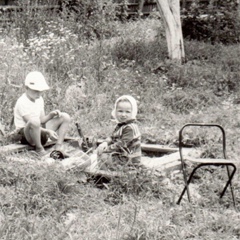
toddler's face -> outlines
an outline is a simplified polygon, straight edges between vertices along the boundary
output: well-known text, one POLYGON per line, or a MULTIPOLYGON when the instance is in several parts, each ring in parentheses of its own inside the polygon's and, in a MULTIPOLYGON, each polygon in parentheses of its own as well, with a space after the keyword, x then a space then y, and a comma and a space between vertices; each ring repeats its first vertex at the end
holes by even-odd
POLYGON ((123 123, 121 122, 125 122, 132 119, 132 106, 130 102, 126 101, 121 101, 119 102, 118 103, 116 109, 116 117, 118 121, 118 122, 123 123))

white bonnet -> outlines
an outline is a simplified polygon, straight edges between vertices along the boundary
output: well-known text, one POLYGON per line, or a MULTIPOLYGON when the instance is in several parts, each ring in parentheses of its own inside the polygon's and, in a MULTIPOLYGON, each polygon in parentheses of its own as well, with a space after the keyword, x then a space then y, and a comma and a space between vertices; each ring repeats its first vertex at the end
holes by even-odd
POLYGON ((116 115, 116 108, 119 101, 123 100, 127 100, 131 103, 132 107, 132 119, 136 119, 137 113, 138 112, 137 103, 135 99, 136 98, 131 97, 133 96, 128 95, 124 95, 120 97, 116 100, 113 111, 112 110, 112 115, 115 120, 117 120, 116 115))

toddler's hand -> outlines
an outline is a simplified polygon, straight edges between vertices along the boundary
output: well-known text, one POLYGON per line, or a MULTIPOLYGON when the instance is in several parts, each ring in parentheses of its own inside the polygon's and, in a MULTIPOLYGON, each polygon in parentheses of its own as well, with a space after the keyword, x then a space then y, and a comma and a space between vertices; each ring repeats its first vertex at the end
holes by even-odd
POLYGON ((97 151, 98 155, 102 155, 102 153, 106 150, 108 146, 107 142, 104 142, 102 143, 98 146, 97 151))
POLYGON ((55 131, 51 130, 48 130, 49 138, 53 141, 58 139, 58 135, 55 131))

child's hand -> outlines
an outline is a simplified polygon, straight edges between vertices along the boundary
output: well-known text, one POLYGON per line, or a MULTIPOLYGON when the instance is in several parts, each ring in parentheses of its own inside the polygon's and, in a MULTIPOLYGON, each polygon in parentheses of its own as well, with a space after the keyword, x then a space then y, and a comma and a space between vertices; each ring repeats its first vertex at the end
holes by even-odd
POLYGON ((61 117, 61 113, 60 110, 53 110, 55 111, 51 111, 50 114, 51 118, 60 117, 61 117))
POLYGON ((58 135, 55 131, 51 130, 48 130, 49 138, 53 141, 58 139, 58 135))
POLYGON ((102 155, 102 154, 107 148, 108 147, 108 143, 106 142, 101 143, 98 147, 97 150, 98 155, 102 155))

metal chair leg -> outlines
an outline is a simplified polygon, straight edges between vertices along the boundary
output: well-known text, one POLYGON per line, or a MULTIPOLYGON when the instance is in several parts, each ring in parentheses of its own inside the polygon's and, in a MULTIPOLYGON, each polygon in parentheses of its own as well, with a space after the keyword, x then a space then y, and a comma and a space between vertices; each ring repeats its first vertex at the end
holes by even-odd
MULTIPOLYGON (((233 200, 234 208, 235 206, 235 199, 233 191, 231 182, 233 178, 236 171, 236 166, 234 164, 231 163, 227 164, 228 176, 228 178, 229 178, 220 196, 221 199, 224 195, 229 185, 230 185, 232 198, 233 200), (230 173, 228 166, 232 166, 233 168, 233 170, 231 174, 230 173)), ((177 202, 178 206, 179 205, 187 189, 188 199, 190 203, 190 195, 188 187, 191 181, 191 180, 197 169, 203 166, 209 166, 213 164, 200 164, 192 170, 191 174, 188 179, 185 183, 185 186, 177 202)))
POLYGON ((182 199, 182 198, 186 191, 187 189, 188 198, 189 202, 191 202, 189 189, 188 187, 194 174, 198 168, 199 168, 204 165, 201 164, 199 165, 193 169, 187 181, 185 181, 185 186, 177 202, 178 206, 179 205, 182 199))
POLYGON ((230 166, 227 166, 228 178, 228 180, 220 196, 221 199, 224 195, 229 185, 230 185, 231 193, 233 201, 234 206, 235 208, 235 199, 233 190, 231 180, 232 182, 232 178, 233 178, 236 171, 236 166, 233 164, 227 164, 233 167, 233 170, 231 174, 230 173, 229 169, 228 167, 230 166))
MULTIPOLYGON (((221 199, 224 195, 229 185, 230 185, 230 188, 233 202, 234 206, 236 205, 235 200, 233 188, 232 184, 232 180, 236 171, 236 167, 234 164, 235 161, 228 161, 230 162, 213 160, 209 159, 204 161, 199 160, 197 167, 194 168, 191 173, 189 177, 187 176, 183 154, 183 148, 185 145, 183 139, 183 132, 185 128, 190 127, 214 127, 219 128, 222 134, 222 145, 223 159, 227 160, 226 153, 226 136, 224 128, 220 125, 219 124, 203 123, 189 123, 187 124, 186 124, 180 129, 179 134, 179 147, 180 159, 182 164, 182 168, 185 186, 176 204, 180 204, 181 201, 186 191, 187 191, 188 198, 189 202, 191 202, 189 189, 189 185, 193 176, 197 169, 203 166, 224 166, 224 164, 227 168, 228 179, 221 194, 220 193, 220 197, 221 199), (230 166, 234 167, 233 168, 232 173, 230 170, 230 166)), ((193 162, 197 162, 197 160, 193 162)))

